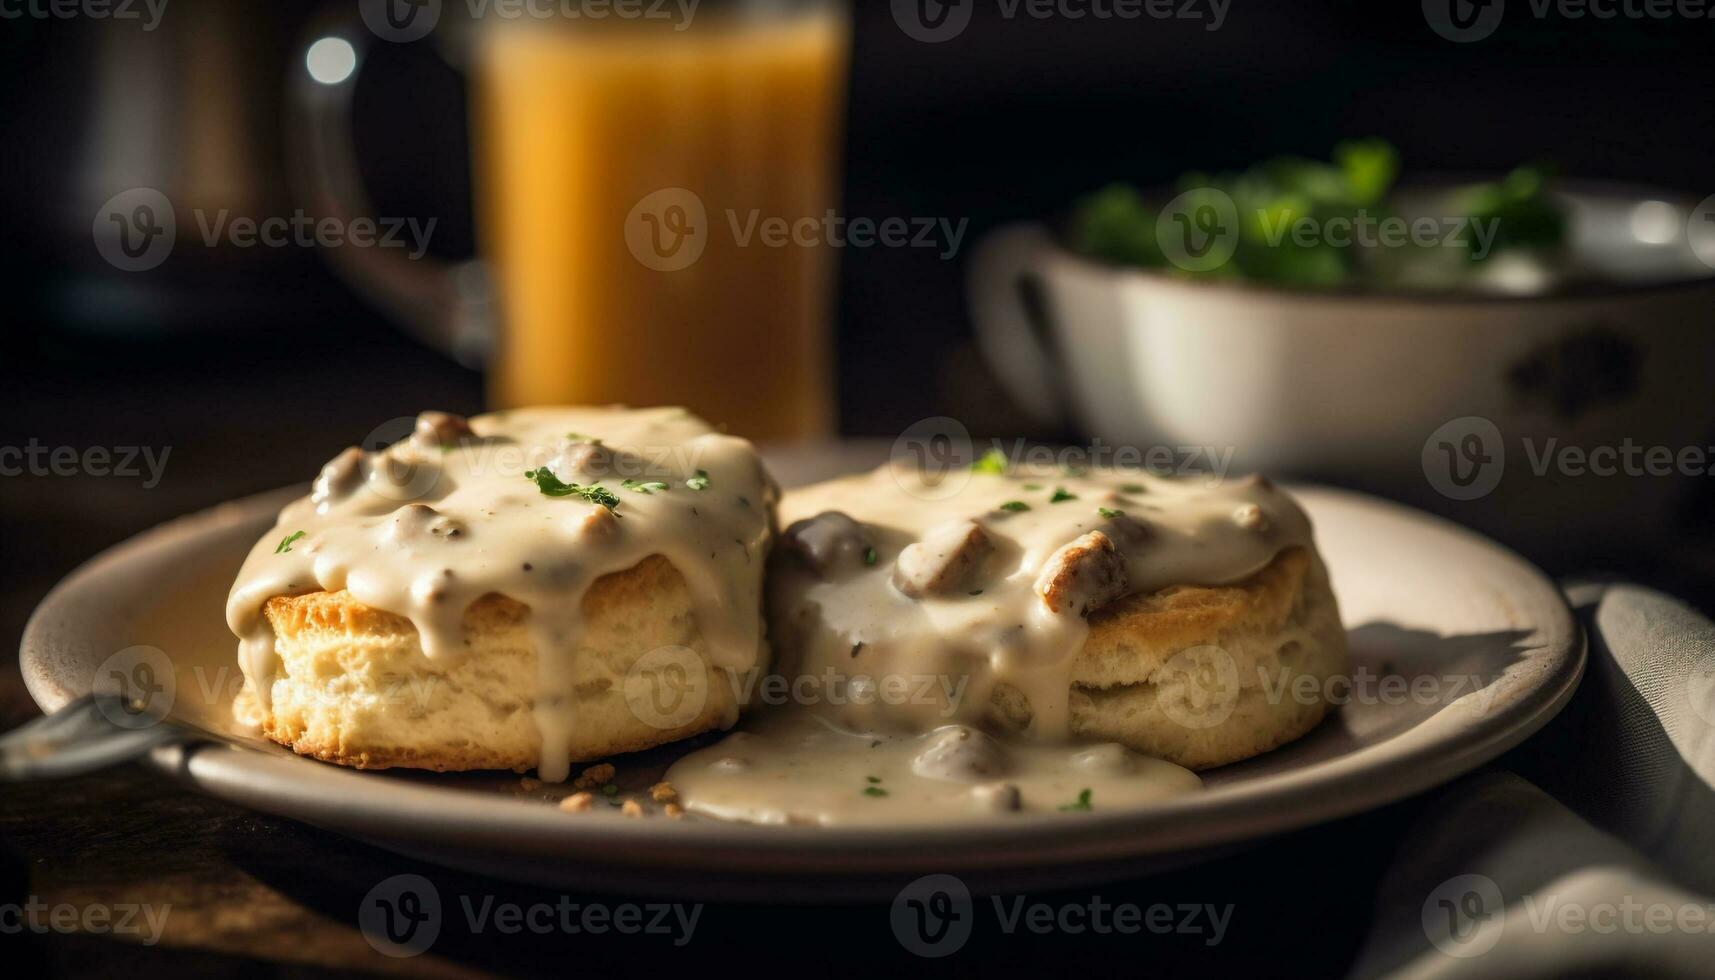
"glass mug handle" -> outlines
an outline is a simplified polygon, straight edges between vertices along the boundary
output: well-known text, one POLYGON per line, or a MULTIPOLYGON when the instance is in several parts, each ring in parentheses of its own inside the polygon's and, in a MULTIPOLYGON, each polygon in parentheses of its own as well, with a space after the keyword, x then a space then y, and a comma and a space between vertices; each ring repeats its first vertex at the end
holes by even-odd
POLYGON ((1065 397, 1056 354, 1026 305, 1021 286, 1053 249, 1050 232, 1040 224, 1024 223, 1001 227, 985 237, 973 254, 967 274, 967 301, 978 349, 1017 404, 1039 422, 1058 425, 1065 421, 1065 397))
MULTIPOLYGON (((359 172, 353 143, 352 102, 373 35, 353 12, 319 18, 298 51, 287 81, 287 146, 293 190, 307 214, 339 221, 349 229, 357 221, 375 221, 375 213, 359 172)), ((449 261, 424 255, 414 259, 390 248, 337 248, 323 250, 336 274, 424 343, 448 354, 467 366, 481 366, 492 343, 491 287, 480 260, 449 261)))

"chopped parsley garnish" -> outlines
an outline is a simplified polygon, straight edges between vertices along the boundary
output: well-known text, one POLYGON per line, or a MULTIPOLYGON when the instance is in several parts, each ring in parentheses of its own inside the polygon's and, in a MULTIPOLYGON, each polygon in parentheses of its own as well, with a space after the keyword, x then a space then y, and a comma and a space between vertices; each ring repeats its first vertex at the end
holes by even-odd
POLYGON ((1112 519, 1126 516, 1124 511, 1105 507, 1098 507, 1097 512, 1103 519, 1112 519))
POLYGON ((871 797, 887 797, 889 794, 887 790, 875 785, 867 786, 863 791, 864 795, 871 797))
POLYGON ((863 561, 865 565, 870 566, 875 565, 878 559, 877 550, 873 547, 867 547, 863 555, 863 561))
POLYGON ((707 489, 710 485, 710 477, 706 471, 699 469, 694 476, 686 479, 685 484, 689 489, 701 491, 707 489))
POLYGON ((1024 490, 1033 492, 1043 490, 1043 485, 1039 483, 1026 483, 1022 485, 1024 490))
POLYGON ((1086 788, 1080 792, 1076 802, 1060 806, 1059 811, 1066 812, 1092 811, 1092 789, 1086 788))
POLYGON ((1069 492, 1063 487, 1056 487, 1050 498, 1050 503, 1058 503, 1077 499, 1076 495, 1069 492))
POLYGON ((632 491, 647 494, 657 491, 667 491, 671 488, 667 483, 659 481, 640 482, 632 479, 626 479, 622 481, 622 488, 632 491))
MULTIPOLYGON (((602 789, 603 794, 610 797, 617 795, 618 791, 618 785, 610 783, 603 786, 602 789)), ((1088 791, 1086 791, 1086 796, 1088 795, 1088 791)))
POLYGON ((1014 500, 1003 503, 999 506, 1000 511, 1011 512, 1020 512, 1027 511, 1031 509, 1029 505, 1022 501, 1014 500))
POLYGON ((562 481, 549 469, 544 467, 525 472, 525 477, 535 482, 543 495, 554 497, 565 497, 574 496, 589 502, 612 510, 620 506, 620 500, 613 492, 597 484, 587 485, 569 484, 562 481))
POLYGON ((1121 485, 1119 489, 1124 493, 1131 494, 1139 494, 1144 493, 1148 490, 1144 485, 1135 483, 1127 483, 1121 485))
POLYGON ((1000 475, 1005 473, 1009 466, 1009 462, 1006 454, 997 448, 991 448, 971 466, 971 472, 992 475, 1000 475))
POLYGON ((283 539, 277 547, 275 554, 291 553, 291 544, 306 536, 307 532, 303 530, 299 530, 283 539))
POLYGON ((566 439, 579 442, 593 441, 590 437, 584 434, 576 432, 569 432, 564 435, 566 439))
POLYGON ((883 781, 882 780, 881 777, 877 777, 872 775, 866 777, 867 782, 873 784, 877 784, 883 781))

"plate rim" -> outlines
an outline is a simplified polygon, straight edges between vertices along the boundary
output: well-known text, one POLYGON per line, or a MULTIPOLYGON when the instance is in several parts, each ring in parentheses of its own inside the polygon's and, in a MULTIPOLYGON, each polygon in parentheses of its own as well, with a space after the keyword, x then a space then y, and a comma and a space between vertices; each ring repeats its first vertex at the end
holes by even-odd
MULTIPOLYGON (((1533 645, 1552 666, 1513 702, 1468 723, 1454 734, 1360 765, 1343 755, 1306 768, 1337 770, 1280 785, 1279 777, 1220 786, 1142 809, 1078 815, 1034 814, 1003 823, 922 828, 765 826, 707 821, 568 820, 553 807, 522 799, 507 819, 494 820, 493 798, 389 781, 385 800, 375 800, 373 775, 217 742, 162 746, 146 759, 154 769, 228 802, 358 837, 392 839, 430 846, 474 847, 511 857, 547 857, 615 866, 775 875, 1023 869, 1055 862, 1121 861, 1229 845, 1309 827, 1414 796, 1487 763, 1541 729, 1568 703, 1587 667, 1587 643, 1563 594, 1543 571, 1515 551, 1450 520, 1361 492, 1298 482, 1288 489, 1430 525, 1517 567, 1522 581, 1551 597, 1549 620, 1532 624, 1542 639, 1533 645), (332 792, 343 786, 370 788, 354 794, 332 792)), ((103 551, 76 568, 39 602, 20 639, 20 664, 29 694, 44 711, 69 699, 66 691, 34 654, 47 643, 51 622, 68 607, 97 601, 102 582, 165 549, 273 511, 303 489, 297 485, 233 500, 166 522, 103 551)))

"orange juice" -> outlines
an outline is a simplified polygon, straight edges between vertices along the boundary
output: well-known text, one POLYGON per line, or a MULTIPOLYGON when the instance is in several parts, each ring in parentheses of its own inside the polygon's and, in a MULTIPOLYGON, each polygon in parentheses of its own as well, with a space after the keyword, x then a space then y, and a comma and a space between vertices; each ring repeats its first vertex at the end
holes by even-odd
POLYGON ((829 322, 834 250, 825 242, 770 245, 743 232, 756 218, 819 219, 835 207, 849 27, 842 5, 827 3, 757 20, 701 13, 687 29, 640 23, 496 25, 479 33, 474 109, 479 216, 501 303, 501 347, 490 375, 491 399, 500 407, 553 403, 681 404, 736 434, 766 440, 816 437, 832 431, 832 392, 829 322))

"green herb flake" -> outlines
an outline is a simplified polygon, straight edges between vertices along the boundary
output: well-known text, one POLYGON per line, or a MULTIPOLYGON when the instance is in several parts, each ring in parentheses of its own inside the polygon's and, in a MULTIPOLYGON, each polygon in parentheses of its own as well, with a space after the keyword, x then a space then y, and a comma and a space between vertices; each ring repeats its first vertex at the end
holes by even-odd
POLYGON ((1147 492, 1147 489, 1144 485, 1136 483, 1127 483, 1121 485, 1119 488, 1121 492, 1129 494, 1141 494, 1147 492))
POLYGON ((1086 812, 1092 810, 1092 791, 1089 787, 1080 792, 1076 802, 1060 806, 1058 809, 1062 812, 1086 812))
POLYGON ((878 559, 877 551, 873 546, 865 549, 863 556, 863 561, 866 566, 871 566, 875 565, 878 559))
POLYGON ((1063 487, 1056 487, 1050 498, 1050 503, 1059 503, 1077 499, 1076 495, 1068 491, 1063 487))
POLYGON ((1043 485, 1039 483, 1026 483, 1022 485, 1024 490, 1032 492, 1043 490, 1043 485))
POLYGON ((991 448, 971 466, 971 472, 990 475, 1002 475, 1007 471, 1009 464, 1006 454, 997 448, 991 448))
POLYGON ((711 482, 708 473, 704 470, 698 469, 694 475, 686 480, 685 484, 689 489, 698 491, 705 490, 709 487, 711 482))
POLYGON ((659 481, 640 482, 632 479, 626 479, 621 482, 624 489, 645 494, 650 494, 657 491, 665 492, 670 489, 669 484, 659 481))
POLYGON ((1126 516, 1124 511, 1105 507, 1097 507, 1097 513, 1104 519, 1113 519, 1126 516))
MULTIPOLYGON (((618 791, 618 785, 610 783, 603 786, 602 789, 603 794, 610 797, 617 795, 618 791)), ((1086 796, 1088 795, 1088 791, 1086 791, 1086 796)))
POLYGON ((279 554, 288 553, 292 551, 291 545, 295 542, 305 537, 307 532, 303 530, 299 530, 294 533, 287 536, 280 542, 276 550, 275 554, 279 554))
POLYGON ((1008 501, 1000 505, 999 510, 1007 512, 1020 512, 1027 511, 1031 509, 1029 505, 1022 501, 1015 500, 1008 501))
POLYGON ((871 775, 866 777, 867 783, 876 784, 882 782, 881 777, 871 775))
POLYGON ((863 790, 864 795, 877 798, 886 797, 889 795, 888 791, 878 786, 870 785, 863 790))
POLYGON ((543 495, 553 497, 576 497, 614 511, 620 504, 620 500, 613 492, 597 484, 585 486, 563 482, 548 469, 544 467, 528 471, 523 475, 535 483, 543 495))

